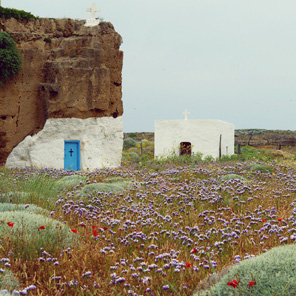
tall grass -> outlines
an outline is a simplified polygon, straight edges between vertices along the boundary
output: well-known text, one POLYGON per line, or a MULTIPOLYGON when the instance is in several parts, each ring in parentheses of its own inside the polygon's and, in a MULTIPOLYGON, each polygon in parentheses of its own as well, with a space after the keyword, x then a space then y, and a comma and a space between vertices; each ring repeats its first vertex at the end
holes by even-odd
POLYGON ((17 204, 21 203, 26 204, 33 204, 47 209, 51 209, 55 204, 56 198, 59 192, 59 188, 51 177, 45 174, 31 173, 33 174, 15 174, 15 172, 8 170, 2 168, 1 172, 0 181, 0 200, 17 204))

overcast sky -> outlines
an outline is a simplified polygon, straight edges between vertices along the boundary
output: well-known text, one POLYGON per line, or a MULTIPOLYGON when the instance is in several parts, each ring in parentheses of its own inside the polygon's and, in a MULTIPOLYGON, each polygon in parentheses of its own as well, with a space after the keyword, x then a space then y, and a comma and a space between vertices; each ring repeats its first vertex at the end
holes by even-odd
POLYGON ((124 40, 120 50, 124 50, 123 77, 124 132, 154 131, 154 119, 182 119, 185 108, 190 112, 189 119, 219 119, 234 123, 235 128, 296 129, 296 0, 94 0, 87 1, 77 0, 2 0, 2 6, 26 10, 40 17, 87 19, 91 15, 85 10, 94 2, 101 11, 96 15, 110 21, 124 40))

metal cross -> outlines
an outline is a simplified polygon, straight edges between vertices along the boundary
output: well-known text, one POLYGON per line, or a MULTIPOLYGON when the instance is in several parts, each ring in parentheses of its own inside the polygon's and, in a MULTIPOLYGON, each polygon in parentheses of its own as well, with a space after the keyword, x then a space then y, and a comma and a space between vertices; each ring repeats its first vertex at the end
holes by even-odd
POLYGON ((69 150, 70 156, 71 158, 72 156, 73 151, 74 152, 72 149, 72 147, 70 151, 69 150))
POLYGON ((185 117, 185 118, 183 119, 188 120, 188 115, 191 113, 186 110, 188 109, 185 109, 185 111, 183 113, 185 117))
POLYGON ((95 19, 95 13, 100 11, 100 9, 97 9, 95 5, 95 1, 94 3, 93 1, 92 6, 91 8, 87 8, 86 12, 87 10, 87 12, 91 12, 91 19, 95 19))

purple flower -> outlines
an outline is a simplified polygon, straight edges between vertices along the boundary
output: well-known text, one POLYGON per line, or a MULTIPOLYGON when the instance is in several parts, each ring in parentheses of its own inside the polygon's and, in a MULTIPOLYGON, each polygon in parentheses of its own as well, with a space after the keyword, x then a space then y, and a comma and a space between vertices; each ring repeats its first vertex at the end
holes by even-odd
POLYGON ((82 278, 85 277, 91 276, 91 272, 89 270, 87 273, 86 271, 83 275, 82 273, 82 278))

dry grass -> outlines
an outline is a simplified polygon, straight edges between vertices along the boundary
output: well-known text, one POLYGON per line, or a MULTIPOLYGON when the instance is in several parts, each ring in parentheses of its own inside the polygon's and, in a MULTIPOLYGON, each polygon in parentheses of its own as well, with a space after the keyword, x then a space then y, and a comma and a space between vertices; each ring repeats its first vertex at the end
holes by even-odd
MULTIPOLYGON (((133 186, 125 191, 108 193, 99 192, 92 193, 80 200, 79 193, 84 184, 59 192, 57 196, 52 196, 55 206, 51 208, 51 217, 66 223, 70 229, 77 230, 79 245, 53 254, 43 254, 44 260, 28 260, 15 257, 8 238, 11 229, 4 220, 0 224, 1 229, 7 232, 2 236, 0 258, 10 258, 10 269, 19 280, 23 289, 33 284, 37 287, 27 292, 31 295, 192 295, 199 283, 205 280, 209 275, 235 263, 235 256, 257 255, 278 245, 294 243, 291 230, 295 222, 293 210, 296 205, 296 196, 295 161, 275 161, 260 163, 273 169, 265 173, 249 169, 251 161, 244 162, 232 161, 176 165, 164 162, 147 167, 140 164, 127 165, 115 170, 102 170, 91 173, 82 172, 78 173, 86 177, 86 183, 101 182, 110 177, 121 177, 128 181, 134 181, 133 186), (223 180, 223 175, 238 174, 247 180, 223 180), (267 223, 278 230, 271 233, 263 227, 267 223)), ((32 177, 32 172, 20 171, 16 172, 2 169, 1 177, 14 180, 0 189, 4 193, 19 189, 21 183, 32 177)), ((47 179, 55 180, 66 174, 65 172, 48 171, 44 173, 47 179)))

